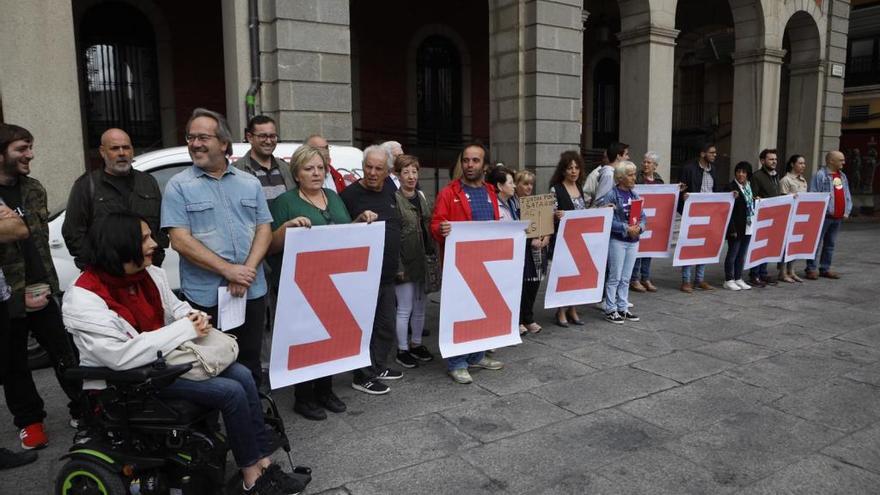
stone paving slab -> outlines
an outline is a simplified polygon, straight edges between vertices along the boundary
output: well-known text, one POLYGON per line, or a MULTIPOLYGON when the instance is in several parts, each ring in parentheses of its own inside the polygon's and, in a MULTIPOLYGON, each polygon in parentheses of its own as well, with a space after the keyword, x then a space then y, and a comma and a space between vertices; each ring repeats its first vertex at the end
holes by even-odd
POLYGON ((648 397, 636 400, 620 406, 621 410, 670 431, 684 433, 705 427, 733 414, 752 410, 762 404, 769 403, 778 398, 778 394, 744 383, 722 375, 716 375, 693 383, 654 394, 648 397))
POLYGON ((406 494, 419 495, 429 494, 448 495, 474 494, 479 495, 494 495, 506 493, 502 484, 488 477, 458 456, 450 456, 346 484, 348 492, 364 495, 406 494))
POLYGON ((644 448, 604 466, 597 470, 598 474, 615 484, 620 493, 652 495, 676 495, 684 493, 695 494, 724 494, 731 493, 737 488, 728 483, 728 479, 718 479, 710 472, 704 468, 672 453, 664 448, 644 448))
POLYGON ((861 430, 857 431, 822 450, 824 454, 848 464, 857 466, 870 471, 876 474, 880 474, 880 443, 878 439, 880 435, 880 421, 861 430))
POLYGON ((802 350, 796 350, 774 356, 763 360, 727 370, 723 373, 759 387, 774 391, 788 393, 808 387, 821 381, 855 369, 859 366, 850 362, 815 354, 802 350))
POLYGON ((580 494, 589 489, 584 483, 594 477, 588 471, 614 461, 640 449, 658 445, 668 438, 668 432, 618 411, 608 410, 567 420, 517 436, 504 439, 469 450, 461 455, 469 462, 494 479, 505 480, 505 489, 512 493, 531 493, 542 490, 546 493, 568 493, 567 486, 574 490, 580 488, 580 494))
MULTIPOLYGON (((599 338, 606 344, 628 352, 646 357, 655 357, 670 353, 678 350, 696 347, 705 343, 703 341, 668 331, 659 331, 645 330, 624 326, 617 325, 599 338)), ((610 322, 605 324, 612 325, 610 322)))
POLYGON ((643 370, 672 379, 680 383, 687 383, 708 376, 714 375, 732 366, 731 363, 702 354, 684 350, 658 357, 644 360, 633 364, 632 367, 643 370))
POLYGON ((868 346, 840 340, 837 337, 803 348, 803 350, 822 356, 830 357, 860 365, 864 365, 874 363, 880 361, 880 349, 875 348, 868 346))
POLYGON ((829 427, 849 432, 862 428, 877 421, 880 408, 880 389, 871 385, 855 382, 841 378, 837 378, 794 393, 773 402, 773 406, 781 410, 829 427))
POLYGON ((643 356, 631 353, 621 350, 600 342, 597 342, 565 353, 564 356, 582 363, 597 369, 604 369, 612 367, 621 366, 645 359, 643 356))
POLYGON ((858 468, 850 466, 821 455, 813 455, 794 464, 746 488, 738 493, 744 495, 834 495, 875 494, 880 483, 880 476, 858 468))
POLYGON ((713 479, 721 481, 726 485, 745 486, 766 476, 818 450, 842 436, 840 432, 820 426, 766 407, 757 407, 750 410, 742 411, 727 417, 708 427, 667 443, 664 447, 674 453, 706 468, 712 473, 713 479))
POLYGON ((880 364, 872 364, 874 365, 869 365, 845 374, 843 376, 852 380, 872 385, 876 387, 880 387, 880 364))
POLYGON ((485 443, 535 429, 573 417, 574 414, 530 393, 521 393, 475 404, 462 406, 444 411, 440 414, 463 432, 485 443))
POLYGON ((880 324, 879 324, 840 334, 836 338, 838 339, 876 348, 880 347, 880 324))
POLYGON ((573 377, 577 377, 593 373, 596 369, 565 357, 558 356, 545 356, 516 361, 514 365, 507 365, 503 373, 499 373, 492 371, 477 371, 471 373, 478 386, 496 395, 508 395, 532 389, 545 384, 569 380, 573 377))
POLYGON ((823 329, 789 323, 770 328, 757 330, 753 332, 740 335, 736 339, 743 341, 783 351, 787 351, 811 345, 832 338, 836 333, 823 329))
POLYGON ((603 371, 557 384, 546 385, 532 390, 533 393, 558 406, 579 414, 585 414, 633 400, 678 385, 674 381, 646 372, 624 367, 603 371))
POLYGON ((735 340, 726 340, 710 343, 693 349, 693 351, 711 356, 726 361, 736 364, 746 364, 766 358, 779 353, 780 351, 762 346, 733 339, 735 340))

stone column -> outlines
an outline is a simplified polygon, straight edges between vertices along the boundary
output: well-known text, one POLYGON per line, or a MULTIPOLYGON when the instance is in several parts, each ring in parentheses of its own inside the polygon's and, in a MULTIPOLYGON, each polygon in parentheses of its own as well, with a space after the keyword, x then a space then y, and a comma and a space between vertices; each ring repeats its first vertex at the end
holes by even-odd
MULTIPOLYGON (((767 148, 775 148, 777 143, 779 105, 782 61, 785 54, 784 50, 764 48, 756 50, 734 53, 734 79, 731 148, 731 165, 744 160, 756 165, 761 150, 767 148)), ((734 167, 730 166, 731 176, 734 167)))
MULTIPOLYGON (((824 90, 825 68, 825 61, 815 61, 810 63, 792 64, 789 68, 790 72, 789 85, 789 94, 785 149, 787 155, 796 154, 803 154, 809 167, 813 168, 822 163, 821 158, 821 135, 820 122, 822 110, 822 98, 824 90)), ((788 158, 779 156, 780 162, 788 158)))
POLYGON ((827 51, 827 58, 828 68, 826 73, 824 89, 824 101, 822 105, 821 125, 821 152, 823 161, 811 165, 811 173, 824 163, 824 156, 826 152, 840 149, 841 124, 843 110, 844 74, 845 70, 850 8, 850 0, 828 0, 827 51))
POLYGON ((0 0, 0 66, 0 100, 2 121, 26 127, 35 137, 35 159, 32 163, 32 176, 41 181, 47 190, 49 208, 64 206, 74 179, 85 171, 83 123, 81 114, 73 15, 70 2, 60 4, 52 0, 37 0, 26 2, 11 0, 0 0))
POLYGON ((263 113, 273 116, 278 121, 282 138, 286 140, 302 141, 311 133, 320 133, 333 143, 350 145, 352 141, 352 105, 349 0, 265 0, 261 5, 261 63, 263 83, 260 102, 263 113))
POLYGON ((490 140, 494 159, 516 168, 529 168, 536 171, 536 184, 539 192, 544 191, 561 152, 572 149, 578 150, 581 130, 582 16, 582 0, 568 0, 561 2, 538 0, 490 0, 490 140))
POLYGON ((644 26, 632 30, 619 33, 620 47, 620 141, 630 145, 630 155, 635 163, 640 163, 642 155, 649 151, 656 151, 661 157, 658 174, 671 181, 670 172, 673 101, 673 81, 675 62, 675 42, 679 30, 655 26, 644 26))
POLYGON ((226 117, 235 141, 242 141, 246 119, 245 98, 250 82, 250 69, 251 63, 248 24, 248 3, 234 0, 222 0, 223 49, 226 98, 226 117))

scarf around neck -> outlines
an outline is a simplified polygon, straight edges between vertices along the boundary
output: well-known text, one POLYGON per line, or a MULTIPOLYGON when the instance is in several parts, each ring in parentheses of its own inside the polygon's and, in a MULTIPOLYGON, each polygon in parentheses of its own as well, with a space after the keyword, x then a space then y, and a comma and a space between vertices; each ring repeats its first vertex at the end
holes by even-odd
POLYGON ((89 266, 77 280, 75 286, 91 291, 100 297, 107 305, 110 310, 115 312, 129 323, 139 333, 152 331, 164 326, 164 309, 158 288, 146 269, 131 275, 115 276, 89 266))

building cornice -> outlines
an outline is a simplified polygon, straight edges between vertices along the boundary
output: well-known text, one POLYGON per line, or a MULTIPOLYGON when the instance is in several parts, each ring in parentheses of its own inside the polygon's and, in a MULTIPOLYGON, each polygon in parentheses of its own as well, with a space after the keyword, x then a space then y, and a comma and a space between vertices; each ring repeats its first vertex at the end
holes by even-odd
POLYGON ((617 33, 617 37, 620 43, 621 48, 628 46, 650 43, 671 46, 675 46, 677 38, 680 32, 679 30, 654 26, 644 26, 629 31, 617 33))

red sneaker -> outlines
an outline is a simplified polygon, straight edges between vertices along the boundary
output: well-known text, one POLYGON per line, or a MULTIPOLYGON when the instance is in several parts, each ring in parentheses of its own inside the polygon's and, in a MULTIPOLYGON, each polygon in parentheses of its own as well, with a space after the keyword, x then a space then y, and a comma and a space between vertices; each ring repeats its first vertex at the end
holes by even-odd
POLYGON ((34 423, 27 426, 20 431, 21 447, 26 450, 37 449, 42 449, 48 445, 48 439, 44 431, 43 424, 41 423, 34 423))

